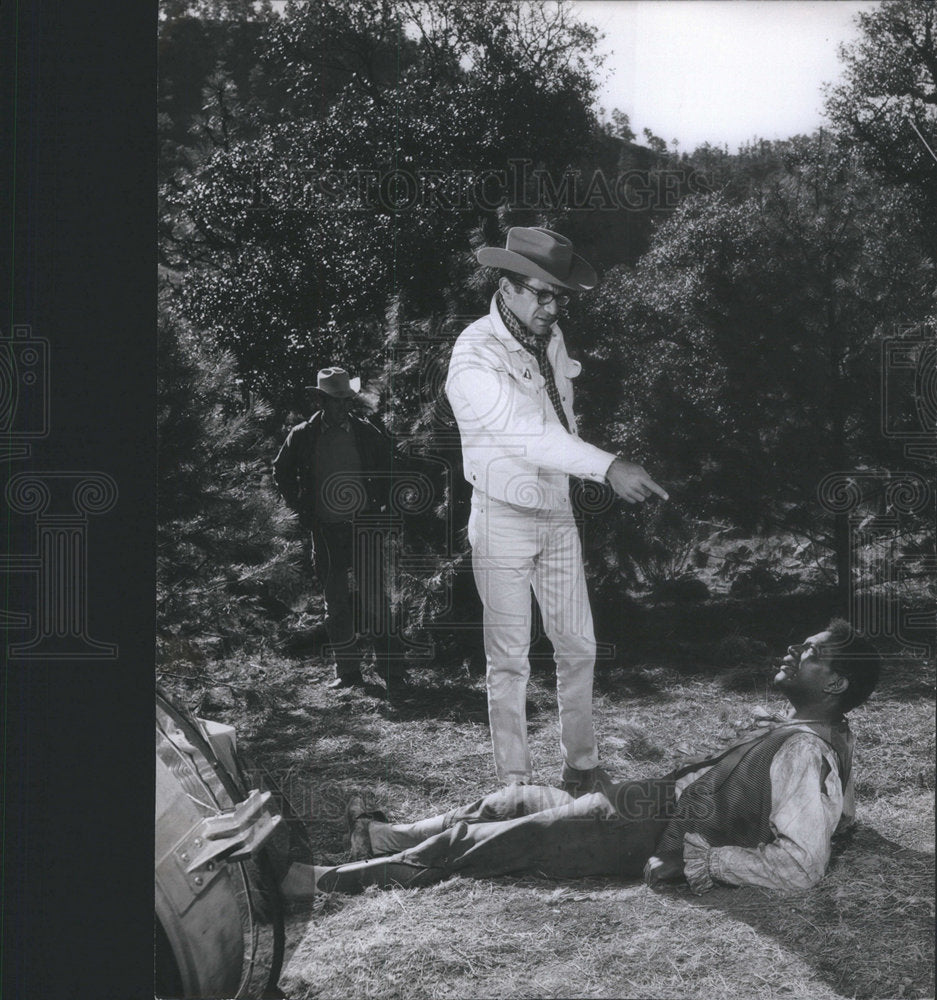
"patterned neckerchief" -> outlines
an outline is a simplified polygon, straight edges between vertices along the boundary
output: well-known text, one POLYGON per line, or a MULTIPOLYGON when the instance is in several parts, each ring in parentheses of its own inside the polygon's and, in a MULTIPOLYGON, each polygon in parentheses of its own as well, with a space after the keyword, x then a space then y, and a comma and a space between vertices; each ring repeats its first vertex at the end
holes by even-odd
POLYGON ((549 338, 536 338, 521 323, 505 304, 499 290, 496 296, 496 304, 500 317, 510 333, 521 345, 526 350, 536 358, 540 371, 543 376, 550 400, 559 419, 565 430, 569 431, 569 424, 556 386, 554 373, 547 356, 547 347, 549 338))

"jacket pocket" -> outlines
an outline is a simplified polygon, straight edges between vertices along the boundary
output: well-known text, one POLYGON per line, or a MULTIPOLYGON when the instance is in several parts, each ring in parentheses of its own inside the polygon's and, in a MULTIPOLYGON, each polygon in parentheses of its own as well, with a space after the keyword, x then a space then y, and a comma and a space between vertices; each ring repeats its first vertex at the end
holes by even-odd
POLYGON ((518 390, 529 396, 538 397, 545 384, 544 377, 531 365, 522 365, 517 369, 511 370, 509 373, 518 390))

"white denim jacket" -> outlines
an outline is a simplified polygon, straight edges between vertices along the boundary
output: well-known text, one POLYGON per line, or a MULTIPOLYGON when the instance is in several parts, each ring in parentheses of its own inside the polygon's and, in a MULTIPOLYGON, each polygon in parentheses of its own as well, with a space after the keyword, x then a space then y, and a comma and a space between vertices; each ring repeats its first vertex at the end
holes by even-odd
POLYGON ((492 498, 530 509, 569 509, 568 475, 602 482, 615 456, 579 439, 573 409, 572 379, 581 372, 581 363, 569 358, 561 330, 556 324, 546 350, 570 429, 567 433, 555 412, 535 358, 510 334, 500 317, 493 296, 489 313, 467 327, 456 340, 451 356, 445 390, 460 429, 465 479, 477 490, 492 498))

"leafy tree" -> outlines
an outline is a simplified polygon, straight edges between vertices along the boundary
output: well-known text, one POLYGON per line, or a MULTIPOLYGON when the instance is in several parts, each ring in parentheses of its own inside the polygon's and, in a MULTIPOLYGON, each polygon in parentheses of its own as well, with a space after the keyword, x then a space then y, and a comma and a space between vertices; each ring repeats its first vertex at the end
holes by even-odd
POLYGON ((833 122, 862 152, 870 166, 895 183, 910 184, 921 199, 921 218, 930 222, 924 233, 933 256, 937 256, 937 228, 932 223, 937 214, 937 6, 930 0, 891 0, 870 11, 857 14, 861 35, 855 43, 842 47, 840 55, 845 65, 845 81, 828 93, 827 111, 833 122))
POLYGON ((844 519, 827 526, 815 500, 817 485, 827 473, 895 461, 879 432, 880 341, 899 320, 915 321, 927 314, 931 268, 919 251, 919 231, 910 194, 899 188, 883 190, 837 145, 822 135, 775 146, 780 166, 755 195, 733 203, 724 193, 688 198, 656 234, 652 247, 633 270, 614 270, 592 299, 591 326, 604 332, 594 352, 613 391, 591 398, 587 412, 597 431, 609 426, 620 449, 660 471, 677 503, 701 518, 722 517, 753 533, 792 529, 818 537, 835 551, 841 586, 846 585, 848 560, 844 519))
POLYGON ((655 134, 648 128, 644 128, 642 131, 648 147, 658 154, 666 155, 667 151, 667 145, 665 140, 655 134))
POLYGON ((256 137, 221 126, 238 118, 224 107, 238 98, 237 88, 216 87, 214 115, 220 127, 205 130, 211 140, 188 171, 178 171, 163 188, 163 260, 183 272, 183 304, 188 317, 233 351, 244 377, 277 405, 297 407, 310 369, 339 358, 356 369, 372 361, 381 344, 384 309, 394 295, 404 296, 419 316, 444 308, 464 282, 470 236, 482 222, 493 229, 504 197, 498 177, 510 160, 524 159, 558 176, 590 140, 594 123, 590 107, 596 33, 572 20, 564 7, 546 4, 506 5, 486 2, 397 4, 331 2, 286 6, 283 18, 270 20, 264 40, 264 74, 282 79, 291 97, 279 122, 270 115, 256 137), (329 100, 313 99, 325 86, 329 100))
POLYGON ((189 326, 176 316, 163 298, 158 325, 158 381, 157 608, 159 662, 164 666, 176 659, 194 659, 207 652, 229 651, 264 631, 264 621, 288 611, 281 599, 289 594, 296 583, 290 555, 291 517, 264 480, 265 465, 273 446, 262 426, 270 411, 262 403, 244 406, 232 357, 205 344, 189 326))
MULTIPOLYGON (((454 646, 466 646, 464 624, 480 620, 463 538, 451 526, 464 526, 466 493, 458 447, 439 447, 447 433, 434 416, 451 341, 461 326, 452 317, 487 309, 487 276, 478 273, 468 247, 502 240, 508 224, 546 224, 568 233, 599 267, 635 260, 647 245, 657 203, 647 176, 673 165, 670 156, 634 145, 627 116, 614 116, 615 135, 599 129, 590 109, 594 85, 596 31, 576 21, 563 4, 433 3, 288 3, 281 17, 247 25, 264 32, 256 64, 236 59, 236 18, 212 17, 203 26, 188 24, 189 7, 162 34, 170 50, 187 31, 217 55, 202 59, 203 100, 187 117, 187 146, 167 166, 162 205, 163 259, 182 274, 181 302, 190 320, 232 351, 243 381, 285 409, 303 409, 303 387, 317 366, 340 359, 370 380, 370 392, 389 426, 432 479, 436 515, 410 520, 406 537, 408 558, 437 559, 436 586, 426 587, 426 573, 402 574, 403 599, 417 627, 448 618, 454 646), (636 173, 647 204, 592 212, 568 210, 562 199, 584 197, 597 170, 612 183, 624 173, 636 173), (510 160, 526 160, 531 173, 542 170, 560 197, 544 206, 535 179, 528 180, 511 208, 496 184, 484 185, 485 172, 502 171, 510 160), (363 168, 386 174, 396 170, 430 178, 416 205, 406 206, 406 182, 373 192, 343 185, 343 177, 359 176, 363 168), (400 336, 400 316, 438 333, 429 355, 400 336), (338 181, 325 195, 316 185, 326 176, 338 181), (446 609, 450 585, 455 591, 455 608, 446 609)), ((184 68, 191 39, 170 64, 184 68)))
MULTIPOLYGON (((893 462, 878 429, 878 343, 898 322, 926 316, 934 272, 919 250, 931 238, 924 223, 928 178, 891 174, 895 184, 883 191, 868 170, 887 167, 857 144, 853 155, 830 135, 751 143, 735 155, 708 145, 681 157, 647 130, 641 147, 625 114, 600 124, 593 113, 598 34, 563 4, 427 0, 291 0, 278 12, 238 0, 193 0, 165 5, 160 30, 164 153, 160 227, 162 260, 181 276, 177 305, 201 337, 204 361, 223 348, 229 407, 257 392, 283 412, 305 409, 304 387, 317 367, 340 360, 365 378, 372 403, 405 448, 428 463, 434 510, 409 524, 407 555, 437 560, 435 573, 404 574, 402 596, 420 625, 440 617, 475 619, 461 538, 452 536, 451 510, 466 500, 459 456, 440 391, 450 344, 463 322, 487 308, 488 275, 477 271, 470 248, 501 241, 508 225, 544 224, 567 234, 607 278, 596 293, 573 305, 563 327, 578 346, 598 337, 577 390, 587 439, 611 445, 661 471, 675 499, 669 507, 597 517, 587 533, 598 587, 617 594, 622 577, 636 583, 639 568, 687 565, 695 519, 722 518, 753 532, 794 529, 834 548, 845 577, 844 521, 819 523, 814 490, 826 472, 893 462), (605 206, 602 186, 644 193, 644 203, 605 206), (519 189, 506 192, 497 177, 513 160, 528 171, 519 189), (458 584, 460 610, 445 612, 447 582, 458 584), (558 197, 541 199, 537 170, 558 197), (680 559, 660 547, 676 537, 680 559)), ((852 107, 861 105, 860 68, 879 55, 869 47, 853 56, 852 107)), ((926 90, 910 98, 923 134, 931 112, 926 90)), ((924 8, 903 0, 892 7, 919 19, 924 8)), ((890 97, 868 121, 879 122, 895 109, 890 97)), ((258 525, 257 539, 271 538, 271 525, 258 525)))
POLYGON ((158 25, 158 71, 157 116, 160 143, 159 178, 163 184, 177 172, 198 162, 198 154, 224 137, 220 127, 243 134, 255 129, 266 108, 279 104, 278 81, 263 75, 261 38, 274 16, 269 0, 255 3, 250 0, 162 0, 158 25))

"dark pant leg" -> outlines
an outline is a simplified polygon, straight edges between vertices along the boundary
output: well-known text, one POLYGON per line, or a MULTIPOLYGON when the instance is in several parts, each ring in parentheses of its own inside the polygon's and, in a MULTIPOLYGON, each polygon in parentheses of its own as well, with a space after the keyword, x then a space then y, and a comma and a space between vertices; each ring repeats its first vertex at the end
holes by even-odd
POLYGON ((459 874, 481 877, 521 872, 533 872, 554 877, 580 877, 590 875, 607 875, 625 879, 638 877, 670 819, 657 808, 656 795, 647 793, 648 783, 638 783, 646 794, 630 796, 629 817, 619 816, 607 798, 599 792, 583 796, 567 804, 509 820, 492 822, 459 822, 421 844, 396 856, 404 862, 459 874))
MULTIPOLYGON (((369 828, 372 849, 381 857, 320 870, 317 875, 317 884, 322 891, 356 892, 368 886, 402 885, 411 887, 431 884, 449 877, 454 873, 446 836, 455 826, 478 825, 489 836, 507 820, 514 820, 549 808, 564 805, 583 813, 585 806, 567 793, 552 787, 513 785, 490 794, 475 802, 410 824, 394 824, 372 821, 369 828)), ((607 799, 597 795, 594 805, 610 816, 613 811, 607 799)), ((498 873, 479 871, 480 875, 498 873)))
POLYGON ((574 797, 557 788, 537 785, 510 785, 471 803, 438 815, 407 824, 372 822, 369 828, 372 849, 375 855, 394 855, 417 846, 460 823, 493 823, 517 818, 575 802, 574 797))
POLYGON ((657 779, 649 779, 638 781, 628 781, 612 783, 607 793, 617 816, 622 820, 642 822, 651 819, 660 819, 668 821, 675 815, 676 805, 674 781, 668 777, 657 779))
POLYGON ((405 648, 399 633, 398 616, 391 602, 386 562, 388 557, 390 528, 377 521, 372 524, 356 525, 354 561, 355 574, 358 585, 355 603, 357 631, 367 633, 374 650, 376 672, 384 680, 402 679, 406 674, 405 648))
POLYGON ((319 522, 313 528, 312 534, 315 551, 316 571, 324 594, 326 607, 326 627, 332 654, 335 659, 337 676, 344 677, 356 674, 360 669, 360 659, 356 647, 356 630, 354 624, 351 597, 348 584, 348 575, 352 565, 352 524, 345 522, 319 522))
POLYGON ((614 876, 623 879, 638 879, 668 824, 673 806, 673 781, 665 780, 621 783, 612 791, 619 813, 606 796, 598 792, 576 798, 556 789, 538 786, 511 786, 467 806, 412 824, 373 824, 380 832, 378 850, 399 850, 391 855, 329 869, 319 886, 324 890, 357 891, 368 885, 427 885, 455 874, 478 877, 528 872, 554 877, 614 876))

